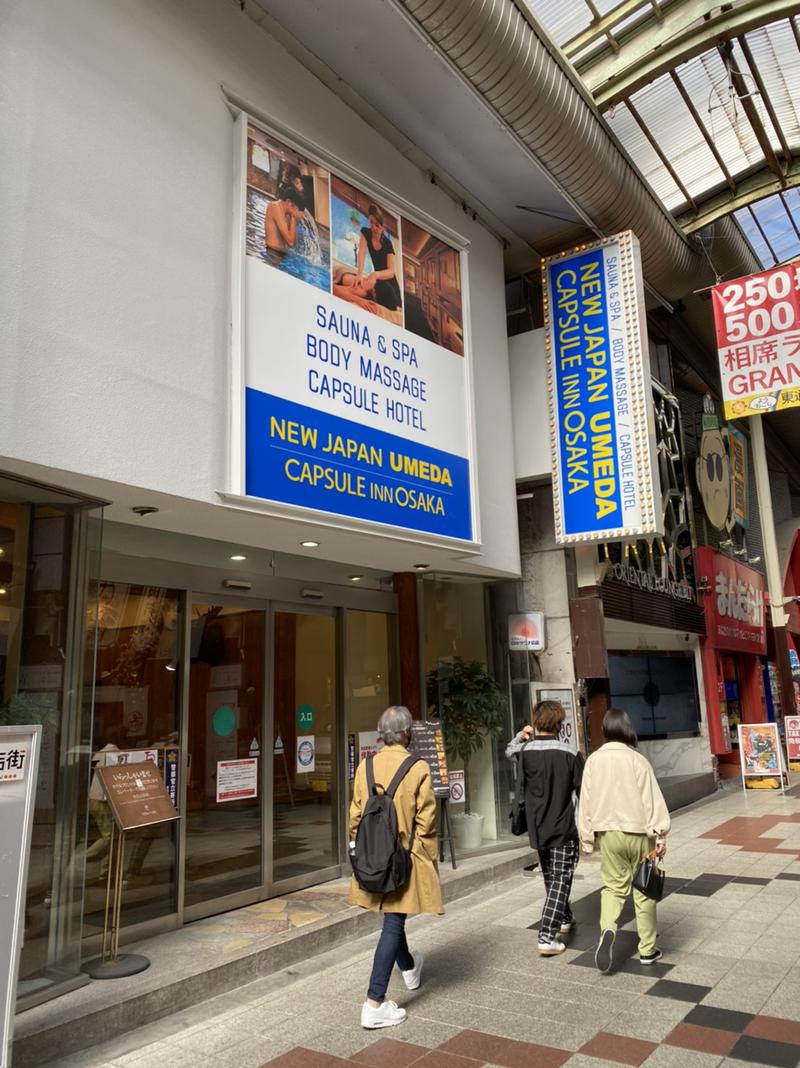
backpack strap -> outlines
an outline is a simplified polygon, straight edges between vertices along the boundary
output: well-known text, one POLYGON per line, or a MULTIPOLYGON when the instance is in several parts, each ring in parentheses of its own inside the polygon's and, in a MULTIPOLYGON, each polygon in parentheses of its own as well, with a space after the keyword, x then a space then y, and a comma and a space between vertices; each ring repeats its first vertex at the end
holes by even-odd
POLYGON ((375 795, 375 782, 373 764, 374 755, 367 756, 366 765, 366 776, 369 796, 375 795))
MULTIPOLYGON (((400 766, 395 773, 385 793, 394 803, 394 796, 400 784, 413 765, 419 762, 421 758, 409 755, 400 766)), ((413 820, 409 836, 408 853, 412 851, 414 843, 416 827, 413 820)))

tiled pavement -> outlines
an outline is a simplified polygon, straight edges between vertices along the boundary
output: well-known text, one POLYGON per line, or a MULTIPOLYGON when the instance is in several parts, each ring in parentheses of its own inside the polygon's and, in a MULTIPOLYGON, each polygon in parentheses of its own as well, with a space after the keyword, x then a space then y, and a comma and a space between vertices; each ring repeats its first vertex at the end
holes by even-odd
POLYGON ((394 977, 390 995, 409 1010, 407 1022, 386 1032, 365 1032, 357 1024, 375 938, 371 936, 193 1008, 86 1053, 50 1062, 68 1068, 99 1066, 226 1068, 355 1068, 460 1068, 640 1065, 685 1068, 751 1064, 800 1066, 800 798, 764 792, 743 795, 732 786, 714 799, 677 815, 669 842, 667 898, 659 905, 659 943, 666 954, 663 963, 647 969, 638 964, 630 908, 616 943, 614 974, 600 977, 593 965, 600 883, 596 860, 581 862, 572 899, 579 924, 563 957, 542 960, 535 954, 535 922, 543 894, 540 879, 511 878, 496 896, 474 895, 455 904, 444 918, 423 917, 409 923, 410 943, 426 955, 422 989, 409 994, 394 977))

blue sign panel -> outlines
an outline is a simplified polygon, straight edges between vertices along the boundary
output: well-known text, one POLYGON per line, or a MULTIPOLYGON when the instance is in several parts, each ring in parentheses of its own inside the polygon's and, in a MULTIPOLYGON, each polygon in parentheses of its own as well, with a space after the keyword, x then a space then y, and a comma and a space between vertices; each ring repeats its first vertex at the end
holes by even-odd
POLYGON ((630 233, 546 262, 545 274, 552 448, 556 538, 560 544, 660 533, 661 520, 657 503, 653 413, 637 243, 630 233))

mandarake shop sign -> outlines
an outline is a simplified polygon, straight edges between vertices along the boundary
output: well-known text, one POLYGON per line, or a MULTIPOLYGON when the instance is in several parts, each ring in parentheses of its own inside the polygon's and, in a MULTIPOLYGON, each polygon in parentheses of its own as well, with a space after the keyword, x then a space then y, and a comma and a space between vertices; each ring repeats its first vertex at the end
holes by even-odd
POLYGON ((612 565, 610 577, 623 584, 650 592, 669 596, 677 600, 694 603, 695 595, 692 587, 687 581, 677 581, 657 575, 623 563, 616 563, 612 565))

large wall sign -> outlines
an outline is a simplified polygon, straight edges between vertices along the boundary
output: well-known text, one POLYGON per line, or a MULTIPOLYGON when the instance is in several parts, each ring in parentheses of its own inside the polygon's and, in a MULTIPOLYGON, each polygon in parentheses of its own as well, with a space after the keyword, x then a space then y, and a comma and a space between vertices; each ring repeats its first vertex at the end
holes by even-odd
POLYGON ((704 547, 696 550, 696 571, 698 576, 706 579, 709 590, 705 600, 706 625, 708 638, 715 648, 764 655, 767 648, 766 624, 764 598, 764 578, 759 572, 710 548, 704 547))
POLYGON ((642 280, 638 242, 631 231, 543 261, 556 540, 559 544, 624 538, 662 533, 661 499, 656 464, 655 435, 642 280))
POLYGON ((244 394, 242 489, 245 494, 284 506, 468 542, 476 541, 472 476, 471 406, 462 281, 463 253, 402 214, 387 198, 352 183, 241 117, 242 215, 244 394))
POLYGON ((711 289, 726 418, 735 418, 800 406, 800 263, 792 263, 745 278, 719 284, 711 289))

